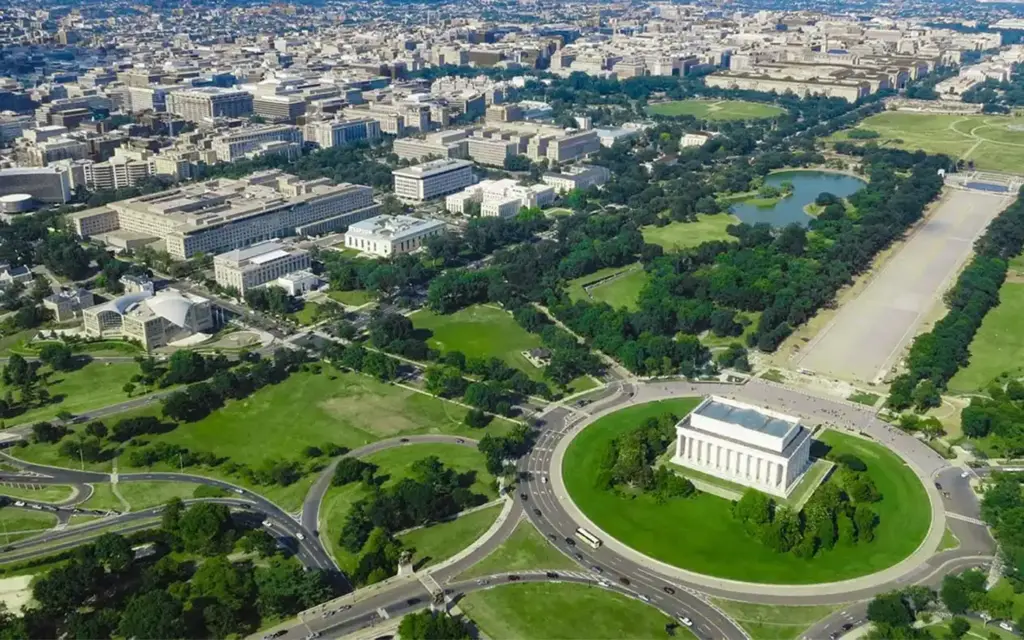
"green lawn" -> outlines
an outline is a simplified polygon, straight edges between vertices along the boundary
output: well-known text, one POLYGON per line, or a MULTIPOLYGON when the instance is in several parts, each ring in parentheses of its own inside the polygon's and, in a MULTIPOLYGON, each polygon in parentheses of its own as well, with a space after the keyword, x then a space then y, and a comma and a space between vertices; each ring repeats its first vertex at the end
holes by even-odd
POLYGON ((520 369, 534 379, 542 380, 542 371, 531 364, 521 355, 522 351, 541 346, 540 337, 528 332, 517 324, 510 314, 499 308, 482 305, 474 305, 449 315, 441 315, 426 309, 417 312, 410 316, 416 330, 430 334, 427 340, 430 347, 442 351, 457 350, 469 357, 498 358, 510 366, 520 369))
POLYGON ((696 222, 673 222, 664 226, 646 226, 641 229, 645 242, 662 246, 665 250, 674 251, 695 247, 706 242, 719 240, 730 241, 736 241, 735 237, 730 235, 726 232, 727 226, 739 223, 739 219, 727 212, 713 215, 698 214, 696 222))
POLYGON ((567 290, 572 301, 585 300, 597 302, 604 302, 616 308, 623 307, 634 311, 637 307, 639 293, 647 283, 649 279, 648 275, 638 263, 624 267, 615 267, 603 269, 591 274, 567 282, 567 290), (586 288, 593 283, 612 276, 616 277, 591 288, 588 295, 586 288))
MULTIPOLYGON (((476 480, 469 488, 474 493, 485 495, 490 500, 498 497, 491 485, 493 478, 486 470, 484 457, 477 450, 457 444, 411 444, 407 446, 391 448, 368 455, 363 459, 378 465, 377 476, 387 476, 385 487, 411 476, 411 465, 418 460, 434 455, 438 456, 446 466, 460 473, 473 472, 476 480)), ((324 498, 320 513, 320 534, 325 546, 343 569, 354 566, 358 556, 341 547, 339 539, 345 519, 353 503, 367 496, 370 491, 360 483, 351 483, 344 486, 330 488, 324 498)), ((422 551, 420 557, 433 553, 441 553, 446 550, 442 541, 438 541, 436 546, 422 551)), ((429 542, 432 534, 423 529, 409 534, 429 542)), ((469 535, 451 522, 435 526, 450 527, 449 531, 469 535)), ((463 538, 468 545, 474 538, 463 538)))
POLYGON ((960 546, 959 540, 947 526, 940 544, 938 551, 939 552, 956 548, 960 546))
MULTIPOLYGON (((68 411, 75 414, 125 401, 129 399, 123 390, 124 384, 130 381, 131 377, 139 372, 138 365, 131 362, 103 363, 93 361, 74 371, 68 372, 52 372, 48 374, 46 387, 53 401, 44 406, 33 408, 7 419, 8 424, 17 424, 51 419, 62 411, 68 411)), ((41 373, 49 372, 49 367, 42 367, 41 373)), ((0 388, 0 393, 6 392, 7 388, 0 388)), ((13 394, 18 397, 16 390, 13 394)))
POLYGON ((785 113, 783 109, 773 105, 737 100, 708 100, 688 99, 690 100, 672 101, 648 105, 648 111, 654 115, 672 116, 691 115, 697 118, 712 120, 738 120, 770 118, 785 113))
MULTIPOLYGON (((1008 128, 1021 124, 1021 120, 1011 116, 985 115, 955 115, 902 112, 883 112, 864 119, 857 127, 878 132, 880 137, 867 141, 914 151, 919 149, 931 153, 944 153, 955 159, 961 157, 974 161, 977 169, 1006 171, 1016 173, 1024 172, 1024 132, 1008 128)), ((849 140, 846 130, 832 135, 831 140, 849 140)))
POLYGON ((991 382, 1003 378, 1016 378, 1024 375, 1024 332, 1021 328, 1020 319, 1024 313, 1024 282, 1009 281, 1002 284, 999 304, 985 315, 980 328, 971 343, 969 364, 958 371, 950 381, 948 386, 951 391, 965 393, 984 390, 991 382))
POLYGON ((299 310, 288 315, 299 324, 306 326, 314 324, 317 320, 317 316, 319 309, 319 305, 314 302, 304 302, 303 307, 299 310))
MULTIPOLYGON (((965 640, 1017 640, 1019 636, 1001 629, 995 624, 984 625, 981 620, 969 619, 970 628, 962 638, 965 640)), ((931 633, 931 638, 949 638, 949 622, 941 622, 926 626, 925 629, 931 633)))
MULTIPOLYGON (((665 625, 674 622, 654 607, 599 587, 570 583, 521 583, 506 585, 469 594, 458 604, 487 637, 505 640, 551 638, 562 640, 578 640, 665 638, 665 625)), ((686 629, 680 628, 675 631, 678 638, 694 637, 686 629)))
POLYGON ((511 536, 486 557, 459 576, 460 580, 512 571, 535 570, 542 569, 557 570, 562 569, 569 570, 577 568, 576 564, 553 546, 552 542, 543 535, 527 520, 523 519, 517 525, 511 536))
POLYGON ((618 267, 608 267, 566 282, 566 291, 572 301, 585 300, 590 299, 585 290, 586 287, 593 283, 616 274, 632 269, 641 268, 639 262, 634 264, 618 267))
POLYGON ((112 484, 108 483, 97 483, 92 485, 93 491, 90 498, 80 505, 80 508, 100 510, 111 510, 120 512, 124 512, 124 505, 113 492, 112 484))
POLYGON ((58 503, 68 500, 73 495, 73 488, 68 485, 36 485, 36 488, 25 486, 15 486, 4 484, 0 486, 0 495, 10 496, 16 499, 26 499, 39 502, 58 503))
POLYGON ((877 394, 866 392, 857 392, 850 395, 846 400, 868 406, 874 406, 881 397, 877 394))
POLYGON ((193 498, 198 487, 203 486, 195 483, 179 482, 120 481, 117 488, 121 494, 128 502, 133 512, 164 504, 172 498, 177 497, 183 499, 189 499, 193 498))
POLYGON ((412 561, 417 570, 439 563, 457 554, 476 540, 488 530, 497 518, 502 509, 502 505, 495 505, 462 516, 454 520, 411 531, 398 537, 404 547, 414 550, 412 561))
POLYGON ((743 332, 738 336, 718 336, 709 330, 701 338, 701 343, 710 348, 723 348, 735 343, 745 345, 748 336, 756 331, 761 314, 760 310, 752 312, 738 312, 736 316, 737 321, 744 325, 743 332))
POLYGON ((784 606, 755 604, 717 598, 712 598, 712 603, 721 609, 742 627, 756 640, 795 640, 808 628, 837 610, 840 606, 832 605, 810 606, 784 606))
MULTIPOLYGON (((208 451, 254 467, 276 458, 302 459, 303 447, 330 442, 353 448, 382 439, 414 434, 443 433, 479 438, 485 433, 504 433, 513 423, 497 418, 485 430, 468 428, 461 422, 466 412, 462 407, 395 385, 384 384, 365 376, 337 371, 327 366, 322 374, 297 372, 281 383, 261 389, 248 398, 231 402, 198 422, 181 424, 168 433, 149 437, 149 441, 167 441, 198 451, 208 451)), ((287 509, 297 509, 316 475, 311 473, 289 486, 250 486, 238 477, 227 475, 219 469, 197 467, 186 471, 220 478, 249 487, 287 509)), ((16 456, 32 462, 78 468, 78 462, 59 455, 57 446, 34 444, 14 451, 16 456)), ((86 469, 110 472, 111 462, 85 464, 86 469)), ((154 470, 178 471, 177 464, 155 465, 154 470)), ((118 462, 121 473, 132 471, 123 455, 118 462)), ((159 410, 157 405, 138 412, 151 414, 159 410)))
POLYGON ((555 207, 544 211, 545 215, 557 217, 572 215, 573 211, 571 209, 559 207, 555 207))
POLYGON ((5 544, 40 533, 53 527, 57 524, 57 517, 52 513, 44 511, 7 507, 0 509, 0 539, 5 544))
POLYGON ((370 292, 363 290, 337 291, 333 290, 326 293, 329 298, 347 306, 359 307, 374 300, 374 296, 370 292))
POLYGON ((862 459, 884 500, 873 505, 880 518, 875 541, 852 546, 838 546, 808 559, 770 551, 744 532, 732 517, 729 501, 704 493, 688 499, 676 499, 660 505, 649 495, 630 497, 596 488, 597 463, 608 442, 648 417, 670 411, 680 417, 697 405, 699 398, 680 398, 626 408, 596 421, 573 440, 562 463, 566 487, 579 508, 604 531, 640 551, 662 561, 700 573, 744 581, 793 584, 836 581, 868 574, 892 565, 913 552, 926 535, 930 524, 929 502, 923 486, 902 460, 882 446, 854 436, 827 430, 818 439, 837 453, 850 453, 862 459), (695 523, 684 527, 679 523, 695 523))

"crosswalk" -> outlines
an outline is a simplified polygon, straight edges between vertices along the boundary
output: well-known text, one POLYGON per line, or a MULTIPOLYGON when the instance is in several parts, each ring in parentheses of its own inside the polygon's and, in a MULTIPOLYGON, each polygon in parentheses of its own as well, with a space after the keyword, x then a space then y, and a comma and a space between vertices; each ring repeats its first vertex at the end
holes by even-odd
POLYGON ((959 520, 967 522, 981 526, 987 526, 985 522, 979 519, 952 512, 946 512, 947 517, 953 518, 959 520))

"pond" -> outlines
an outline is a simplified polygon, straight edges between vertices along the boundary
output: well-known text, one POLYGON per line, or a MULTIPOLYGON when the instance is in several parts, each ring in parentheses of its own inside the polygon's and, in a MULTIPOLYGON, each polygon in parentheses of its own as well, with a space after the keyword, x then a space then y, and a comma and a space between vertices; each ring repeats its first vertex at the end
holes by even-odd
POLYGON ((812 218, 803 211, 804 207, 814 201, 821 192, 828 192, 840 197, 846 197, 861 189, 866 183, 862 179, 844 174, 821 171, 784 171, 771 174, 764 179, 766 184, 777 187, 786 181, 792 182, 794 189, 792 195, 772 205, 761 206, 747 202, 740 202, 732 205, 730 211, 742 221, 749 224, 766 223, 779 227, 795 223, 805 227, 812 218))

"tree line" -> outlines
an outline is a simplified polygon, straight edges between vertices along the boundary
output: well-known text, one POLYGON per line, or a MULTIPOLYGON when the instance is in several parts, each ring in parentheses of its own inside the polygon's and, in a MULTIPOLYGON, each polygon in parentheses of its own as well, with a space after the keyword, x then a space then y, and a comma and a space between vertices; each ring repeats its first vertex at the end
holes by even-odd
POLYGON ((663 463, 654 466, 676 437, 675 427, 679 419, 670 412, 658 417, 649 417, 636 427, 610 441, 599 456, 596 487, 603 490, 615 490, 619 484, 650 493, 660 502, 679 497, 684 498, 694 495, 696 490, 692 482, 671 470, 663 463))

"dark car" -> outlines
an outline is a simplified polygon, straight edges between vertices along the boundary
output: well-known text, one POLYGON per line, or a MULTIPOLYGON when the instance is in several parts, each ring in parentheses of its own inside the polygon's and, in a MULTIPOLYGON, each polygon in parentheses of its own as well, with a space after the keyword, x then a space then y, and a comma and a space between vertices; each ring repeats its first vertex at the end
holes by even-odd
POLYGON ((518 581, 521 579, 520 576, 512 574, 514 575, 508 575, 508 581, 518 581))
POLYGON ((410 441, 409 438, 401 438, 400 441, 402 443, 407 443, 410 441))
POLYGON ((671 587, 665 586, 664 588, 663 586, 663 591, 668 594, 672 595, 676 593, 675 589, 671 587))
POLYGON ((541 517, 542 516, 542 512, 538 509, 533 509, 534 513, 537 517, 541 517))
POLYGON ((528 499, 528 495, 525 493, 520 493, 520 496, 523 501, 527 501, 528 499))
POLYGON ((558 579, 559 575, 558 573, 549 571, 550 572, 546 572, 546 577, 554 579, 558 579))
POLYGON ((600 566, 594 565, 592 566, 592 570, 598 573, 602 573, 604 571, 603 570, 600 566))
POLYGON ((552 533, 548 533, 547 536, 553 541, 557 541, 558 537, 556 534, 552 533))
POLYGON ((574 547, 576 543, 575 542, 572 538, 567 537, 566 539, 565 537, 565 542, 568 546, 573 547, 574 547))
POLYGON ((411 605, 410 606, 418 604, 421 600, 418 598, 411 598, 407 600, 407 605, 411 605))
POLYGON ((574 554, 574 555, 577 560, 582 561, 583 559, 583 558, 582 554, 578 553, 574 554))
POLYGON ((630 581, 628 578, 624 577, 619 577, 619 582, 624 585, 628 586, 630 585, 630 581))

